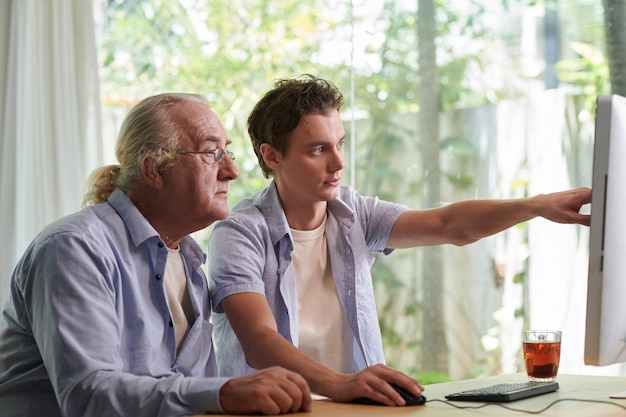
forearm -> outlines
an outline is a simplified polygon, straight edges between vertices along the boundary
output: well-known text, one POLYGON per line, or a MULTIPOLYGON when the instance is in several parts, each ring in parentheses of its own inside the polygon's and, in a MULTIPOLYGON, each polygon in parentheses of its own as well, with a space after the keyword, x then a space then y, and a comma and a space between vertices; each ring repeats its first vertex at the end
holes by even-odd
POLYGON ((585 187, 556 193, 538 195, 527 198, 504 200, 471 200, 454 203, 438 208, 426 210, 411 210, 404 213, 399 217, 391 233, 388 243, 388 248, 402 248, 443 244, 465 245, 507 229, 515 225, 539 216, 558 223, 589 225, 589 216, 579 213, 582 206, 590 202, 591 190, 585 187))
POLYGON ((267 368, 273 366, 281 366, 299 374, 306 380, 312 391, 321 395, 332 396, 329 387, 341 377, 341 375, 327 367, 311 359, 277 332, 269 327, 252 332, 241 341, 249 365, 257 369, 267 368), (247 338, 251 343, 244 343, 247 338))
POLYGON ((420 246, 431 246, 443 244, 452 244, 460 246, 472 243, 482 238, 504 230, 516 224, 534 218, 534 202, 531 198, 521 200, 471 200, 454 203, 440 208, 425 210, 411 210, 400 216, 393 228, 387 246, 391 248, 406 248, 420 246))
POLYGON ((542 194, 526 198, 507 200, 480 200, 463 202, 450 206, 455 212, 450 217, 457 220, 453 225, 460 235, 465 225, 467 232, 466 238, 471 242, 507 229, 517 224, 537 217, 541 217, 554 222, 564 224, 574 224, 589 225, 590 215, 579 213, 583 205, 590 203, 591 190, 585 186, 577 189, 547 194, 542 194))
POLYGON ((148 417, 195 414, 203 413, 220 413, 218 398, 220 389, 230 378, 201 378, 185 377, 179 374, 158 378, 133 375, 128 373, 118 372, 99 371, 81 381, 65 399, 63 409, 67 416, 128 415, 126 416, 148 417))
POLYGON ((472 243, 482 238, 498 233, 518 224, 529 220, 541 215, 541 196, 512 200, 471 200, 452 204, 443 208, 445 220, 442 235, 451 237, 450 243, 461 245, 472 243))
POLYGON ((280 365, 301 375, 309 385, 311 392, 323 395, 339 402, 347 402, 358 398, 367 397, 387 405, 405 405, 404 401, 389 384, 395 384, 403 387, 414 395, 420 395, 424 387, 405 374, 381 364, 374 365, 352 374, 339 374, 313 361, 281 336, 275 338, 268 332, 269 337, 261 336, 255 346, 258 356, 258 364, 267 364, 280 365))

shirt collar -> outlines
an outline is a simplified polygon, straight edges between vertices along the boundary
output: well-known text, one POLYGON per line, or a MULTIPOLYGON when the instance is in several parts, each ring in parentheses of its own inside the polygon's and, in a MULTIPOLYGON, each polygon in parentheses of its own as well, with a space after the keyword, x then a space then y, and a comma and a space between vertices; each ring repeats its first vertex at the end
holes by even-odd
MULTIPOLYGON (((252 197, 252 204, 258 208, 263 214, 267 222, 272 244, 275 245, 286 235, 290 237, 290 229, 279 198, 275 181, 273 179, 271 184, 263 190, 252 197)), ((340 194, 338 198, 328 202, 328 211, 330 215, 337 218, 339 222, 343 224, 347 227, 351 227, 355 221, 355 213, 342 199, 342 194, 346 192, 345 187, 340 187, 340 194)))
POLYGON ((283 239, 285 235, 290 236, 289 226, 283 209, 279 199, 275 181, 273 179, 270 185, 255 195, 252 199, 252 204, 257 207, 259 211, 263 214, 266 220, 273 246, 277 244, 279 240, 283 239))
MULTIPOLYGON (((108 202, 119 215, 125 224, 131 239, 137 247, 150 239, 161 239, 158 233, 137 208, 124 192, 117 188, 113 192, 108 198, 108 202)), ((180 241, 180 250, 186 257, 195 258, 195 263, 204 263, 206 259, 206 255, 198 243, 193 238, 186 236, 180 241)))

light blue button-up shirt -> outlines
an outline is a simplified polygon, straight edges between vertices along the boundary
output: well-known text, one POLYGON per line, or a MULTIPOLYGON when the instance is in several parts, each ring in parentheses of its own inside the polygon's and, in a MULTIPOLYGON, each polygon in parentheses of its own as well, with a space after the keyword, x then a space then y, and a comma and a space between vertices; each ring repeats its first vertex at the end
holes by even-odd
MULTIPOLYGON (((296 282, 292 260, 293 242, 288 223, 278 197, 275 182, 270 186, 248 199, 242 200, 232 211, 228 218, 215 224, 209 243, 209 281, 212 295, 214 332, 219 376, 237 376, 255 371, 248 366, 242 349, 220 305, 222 300, 233 293, 254 292, 265 296, 276 320, 279 333, 298 347, 298 312, 296 282)), ((406 206, 382 201, 374 197, 359 196, 353 188, 342 186, 337 200, 328 202, 326 232, 332 270, 339 297, 355 337, 353 348, 354 372, 377 363, 385 363, 373 289, 371 271, 376 252, 391 253, 385 247, 393 226, 400 215, 407 210, 406 206)))
POLYGON ((217 377, 215 357, 212 347, 208 286, 201 266, 206 257, 197 243, 188 237, 179 242, 188 275, 187 283, 195 319, 177 357, 174 330, 163 283, 167 249, 155 230, 121 191, 116 190, 105 203, 92 206, 48 225, 34 240, 18 264, 12 277, 9 297, 0 318, 0 414, 4 417, 46 416, 85 417, 107 416, 146 417, 186 415, 220 411, 217 394, 227 379, 217 377))

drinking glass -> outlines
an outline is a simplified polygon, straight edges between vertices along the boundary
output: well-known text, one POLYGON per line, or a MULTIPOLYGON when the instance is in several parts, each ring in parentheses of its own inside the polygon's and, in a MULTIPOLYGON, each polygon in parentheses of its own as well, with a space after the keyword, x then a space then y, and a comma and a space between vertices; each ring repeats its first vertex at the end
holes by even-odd
POLYGON ((522 335, 524 359, 527 374, 530 381, 537 382, 545 382, 554 381, 557 376, 560 361, 561 341, 562 332, 555 330, 524 330, 522 335))

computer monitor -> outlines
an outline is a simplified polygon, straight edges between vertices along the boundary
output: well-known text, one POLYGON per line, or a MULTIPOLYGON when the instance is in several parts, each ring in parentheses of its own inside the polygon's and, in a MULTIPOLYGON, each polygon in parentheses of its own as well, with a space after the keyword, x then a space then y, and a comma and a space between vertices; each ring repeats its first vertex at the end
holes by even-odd
POLYGON ((586 364, 600 366, 626 362, 626 98, 616 95, 597 97, 593 165, 591 216, 589 248, 588 281, 586 316, 585 351, 584 360, 586 364))

